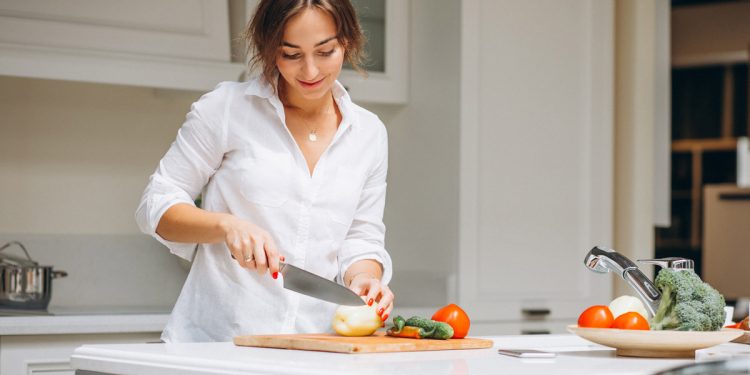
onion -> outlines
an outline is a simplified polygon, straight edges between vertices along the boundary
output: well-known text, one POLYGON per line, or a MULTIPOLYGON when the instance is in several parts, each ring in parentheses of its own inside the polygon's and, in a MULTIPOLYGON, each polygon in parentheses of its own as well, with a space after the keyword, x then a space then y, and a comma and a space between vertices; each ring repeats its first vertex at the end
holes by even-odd
POLYGON ((624 295, 615 299, 609 304, 609 308, 612 313, 613 317, 616 319, 618 316, 628 312, 634 312, 638 313, 648 320, 649 315, 642 301, 638 298, 628 295, 624 295))
POLYGON ((337 334, 344 336, 367 336, 373 334, 376 330, 382 326, 382 321, 377 313, 375 304, 371 306, 366 305, 358 306, 339 306, 334 315, 332 327, 337 334))

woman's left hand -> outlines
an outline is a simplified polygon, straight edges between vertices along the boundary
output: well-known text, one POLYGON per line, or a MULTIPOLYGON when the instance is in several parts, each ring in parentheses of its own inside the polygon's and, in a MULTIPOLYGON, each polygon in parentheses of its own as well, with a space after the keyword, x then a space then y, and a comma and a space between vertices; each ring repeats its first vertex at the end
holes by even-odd
POLYGON ((350 282, 349 288, 359 295, 365 297, 365 300, 369 306, 377 301, 376 310, 384 323, 392 311, 395 296, 386 284, 382 284, 381 280, 365 273, 355 275, 350 282))

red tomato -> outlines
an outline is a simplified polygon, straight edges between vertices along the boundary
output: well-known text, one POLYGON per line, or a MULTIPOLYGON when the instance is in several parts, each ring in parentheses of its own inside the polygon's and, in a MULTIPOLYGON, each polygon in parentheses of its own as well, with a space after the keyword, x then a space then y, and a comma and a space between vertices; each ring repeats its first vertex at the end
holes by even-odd
POLYGON ((639 330, 648 330, 650 329, 648 321, 640 314, 636 312, 628 312, 623 314, 622 314, 615 319, 612 328, 622 329, 639 330))
POLYGON ((608 306, 600 305, 596 305, 588 308, 579 316, 578 323, 578 327, 599 328, 611 328, 614 318, 608 306))
POLYGON ((454 304, 450 304, 436 311, 431 318, 433 320, 447 323, 453 328, 454 332, 452 338, 457 339, 464 338, 468 333, 470 326, 470 320, 467 314, 458 306, 454 304))

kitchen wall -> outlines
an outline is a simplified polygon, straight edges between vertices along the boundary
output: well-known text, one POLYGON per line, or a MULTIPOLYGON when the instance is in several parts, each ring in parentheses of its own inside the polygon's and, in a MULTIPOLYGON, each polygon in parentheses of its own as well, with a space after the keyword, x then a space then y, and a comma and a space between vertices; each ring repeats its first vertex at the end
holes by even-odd
POLYGON ((69 272, 69 277, 55 281, 52 306, 136 305, 172 306, 187 273, 177 260, 155 241, 139 233, 133 219, 133 214, 148 176, 172 140, 191 102, 198 97, 198 93, 156 90, 144 88, 7 77, 0 78, 0 182, 0 241, 21 240, 37 261, 69 272))
MULTIPOLYGON (((191 104, 201 93, 108 85, 7 77, 0 77, 0 242, 22 239, 35 259, 71 273, 68 278, 55 281, 52 306, 133 305, 172 306, 186 275, 186 266, 155 241, 137 231, 132 215, 150 173, 168 147, 191 104)), ((442 305, 449 298, 458 242, 458 154, 460 2, 447 0, 414 0, 411 5, 410 40, 410 97, 408 106, 362 104, 379 115, 389 128, 390 162, 388 197, 385 219, 388 228, 386 244, 394 260, 395 272, 391 286, 397 294, 398 305, 413 307, 442 305)))

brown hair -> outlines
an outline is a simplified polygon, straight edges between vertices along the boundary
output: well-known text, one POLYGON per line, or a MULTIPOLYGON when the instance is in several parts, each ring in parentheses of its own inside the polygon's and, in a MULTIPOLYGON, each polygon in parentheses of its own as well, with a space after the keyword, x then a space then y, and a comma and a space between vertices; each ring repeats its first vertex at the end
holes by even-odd
POLYGON ((350 0, 262 0, 258 5, 254 15, 248 24, 243 37, 246 49, 246 56, 251 55, 249 62, 250 68, 261 67, 263 75, 268 82, 272 82, 277 72, 276 61, 282 42, 285 25, 290 19, 306 9, 314 7, 325 11, 332 16, 337 28, 337 33, 336 37, 345 50, 344 59, 350 63, 354 69, 363 74, 365 73, 361 66, 364 58, 364 50, 365 38, 360 27, 356 12, 350 0))

